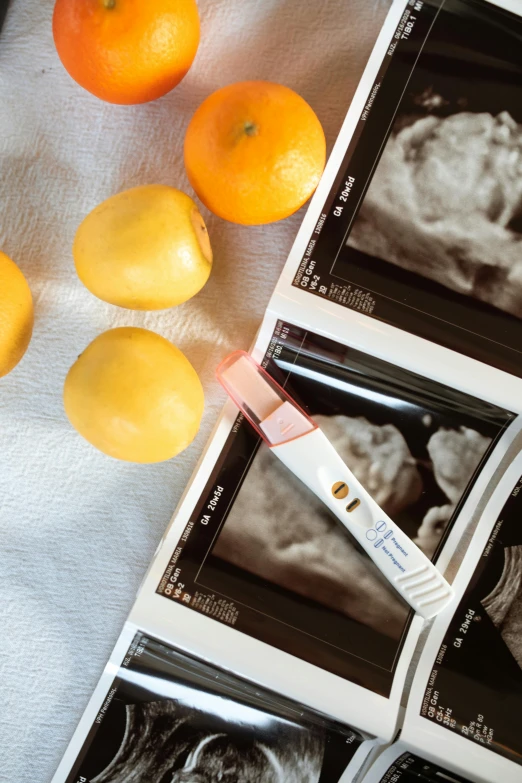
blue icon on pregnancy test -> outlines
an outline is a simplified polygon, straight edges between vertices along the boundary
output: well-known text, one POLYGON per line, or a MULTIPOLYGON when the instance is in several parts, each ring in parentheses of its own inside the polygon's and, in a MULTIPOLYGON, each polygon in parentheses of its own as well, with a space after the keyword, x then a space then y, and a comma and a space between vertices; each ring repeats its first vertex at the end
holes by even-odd
POLYGON ((373 544, 375 548, 379 548, 383 544, 385 539, 389 539, 393 534, 393 530, 389 530, 385 533, 383 537, 378 538, 378 531, 382 533, 387 528, 387 524, 383 521, 378 521, 375 526, 375 529, 371 529, 366 532, 366 536, 369 541, 374 542, 373 544))

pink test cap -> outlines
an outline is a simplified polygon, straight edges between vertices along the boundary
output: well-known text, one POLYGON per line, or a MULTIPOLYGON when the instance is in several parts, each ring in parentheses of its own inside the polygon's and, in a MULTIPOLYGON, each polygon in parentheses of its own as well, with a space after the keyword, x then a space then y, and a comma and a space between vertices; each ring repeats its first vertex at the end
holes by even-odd
POLYGON ((242 412, 259 434, 271 447, 294 439, 315 429, 317 424, 298 406, 278 383, 244 351, 236 351, 223 360, 216 370, 217 378, 242 412))

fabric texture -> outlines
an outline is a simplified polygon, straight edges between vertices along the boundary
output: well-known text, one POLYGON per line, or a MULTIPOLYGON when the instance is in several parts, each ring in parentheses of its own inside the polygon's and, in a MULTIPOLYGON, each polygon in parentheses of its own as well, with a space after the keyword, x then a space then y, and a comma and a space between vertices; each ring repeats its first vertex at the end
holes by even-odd
POLYGON ((0 618, 3 639, 0 660, 0 779, 13 783, 46 783, 52 777, 114 645, 146 569, 225 399, 214 377, 214 368, 229 350, 250 346, 305 210, 284 221, 263 227, 241 227, 222 221, 203 209, 216 259, 210 282, 197 297, 176 309, 138 314, 105 304, 88 293, 75 274, 71 252, 75 229, 96 204, 118 191, 141 184, 167 183, 193 195, 184 172, 182 150, 185 127, 200 102, 216 88, 238 80, 263 79, 282 82, 299 92, 318 113, 331 149, 391 0, 246 0, 201 0, 202 40, 194 65, 182 84, 164 98, 146 105, 126 107, 104 104, 75 84, 62 67, 54 48, 51 26, 53 0, 13 0, 0 39, 0 248, 14 259, 29 280, 35 303, 35 332, 26 356, 12 373, 0 380, 0 618), (201 376, 207 398, 202 428, 194 444, 176 459, 150 467, 118 462, 98 453, 71 428, 62 409, 62 386, 69 366, 97 334, 119 325, 140 325, 166 336, 185 352, 201 376))

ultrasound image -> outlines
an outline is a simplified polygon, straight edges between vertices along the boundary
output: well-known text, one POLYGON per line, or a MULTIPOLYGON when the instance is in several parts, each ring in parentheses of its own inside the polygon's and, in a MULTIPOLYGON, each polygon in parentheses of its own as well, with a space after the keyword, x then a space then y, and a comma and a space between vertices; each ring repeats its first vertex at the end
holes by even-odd
POLYGON ((112 762, 92 783, 126 783, 132 781, 147 783, 163 783, 167 774, 169 783, 213 783, 217 781, 241 783, 315 783, 320 778, 324 749, 324 737, 290 725, 281 724, 276 737, 263 741, 245 735, 240 724, 236 730, 222 730, 209 726, 204 713, 170 700, 126 705, 126 724, 124 740, 112 762))
POLYGON ((286 700, 190 657, 138 633, 96 719, 68 783, 85 780, 89 783, 336 783, 362 740, 358 734, 286 700))
POLYGON ((504 567, 497 585, 485 599, 481 602, 494 624, 500 631, 502 638, 522 670, 522 545, 504 547, 504 567))

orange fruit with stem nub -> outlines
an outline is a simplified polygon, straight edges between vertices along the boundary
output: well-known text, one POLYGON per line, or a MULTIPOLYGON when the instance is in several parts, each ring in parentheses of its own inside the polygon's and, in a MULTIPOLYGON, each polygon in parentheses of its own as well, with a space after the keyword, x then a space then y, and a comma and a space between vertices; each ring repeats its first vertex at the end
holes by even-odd
POLYGON ((153 100, 167 93, 178 84, 190 68, 199 44, 200 28, 196 0, 56 0, 53 18, 53 34, 58 55, 69 74, 84 88, 103 100, 117 104, 137 104, 153 100))
POLYGON ((232 222, 244 224, 265 224, 287 217, 301 207, 313 193, 324 169, 326 150, 324 132, 317 116, 307 102, 291 89, 279 84, 263 81, 249 81, 230 85, 218 90, 208 97, 195 112, 186 133, 184 149, 185 165, 190 182, 201 201, 215 214, 232 222))

